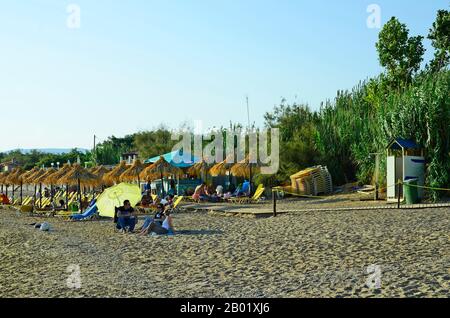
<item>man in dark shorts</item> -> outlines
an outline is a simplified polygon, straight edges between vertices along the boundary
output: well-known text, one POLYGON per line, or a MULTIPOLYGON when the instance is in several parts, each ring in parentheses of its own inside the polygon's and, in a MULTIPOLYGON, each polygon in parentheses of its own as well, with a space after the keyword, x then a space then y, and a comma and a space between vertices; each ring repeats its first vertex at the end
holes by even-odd
POLYGON ((137 222, 136 223, 137 219, 135 212, 136 211, 132 208, 129 200, 125 200, 123 206, 118 208, 117 211, 118 223, 118 227, 120 227, 120 231, 123 232, 134 232, 134 229, 137 222))

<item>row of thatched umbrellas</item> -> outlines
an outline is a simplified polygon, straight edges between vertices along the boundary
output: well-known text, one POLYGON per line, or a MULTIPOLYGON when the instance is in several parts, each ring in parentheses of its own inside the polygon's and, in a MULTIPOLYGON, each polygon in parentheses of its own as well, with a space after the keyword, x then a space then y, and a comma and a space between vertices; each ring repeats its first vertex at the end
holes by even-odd
MULTIPOLYGON (((82 198, 81 191, 81 187, 87 187, 110 186, 116 183, 122 182, 126 182, 159 180, 171 176, 175 176, 179 177, 184 174, 183 170, 173 166, 162 157, 156 162, 149 165, 143 164, 140 160, 136 160, 130 167, 124 161, 111 170, 101 166, 90 169, 86 169, 77 164, 72 165, 66 164, 59 170, 53 168, 47 169, 42 169, 34 168, 29 171, 25 171, 21 168, 16 168, 9 173, 7 172, 0 174, 0 182, 3 191, 3 185, 13 185, 13 191, 12 196, 14 200, 15 189, 14 186, 19 186, 20 190, 20 202, 23 203, 23 185, 34 185, 35 201, 36 199, 37 186, 42 195, 42 184, 51 185, 51 194, 54 185, 64 185, 68 194, 69 186, 77 186, 78 196, 80 207, 82 198)), ((204 160, 195 164, 187 170, 188 175, 199 176, 204 179, 209 171, 210 176, 228 175, 233 175, 239 177, 250 177, 252 180, 252 169, 256 165, 249 162, 248 158, 236 164, 230 162, 230 160, 225 160, 212 166, 204 160)), ((66 194, 66 204, 68 199, 66 194)))

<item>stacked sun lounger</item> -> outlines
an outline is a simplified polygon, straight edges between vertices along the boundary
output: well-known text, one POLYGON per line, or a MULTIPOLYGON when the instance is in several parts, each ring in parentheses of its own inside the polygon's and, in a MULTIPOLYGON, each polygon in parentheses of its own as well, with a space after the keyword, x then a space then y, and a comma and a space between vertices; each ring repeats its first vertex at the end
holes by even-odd
POLYGON ((316 196, 322 194, 327 194, 332 193, 333 188, 332 183, 332 179, 327 167, 321 166, 317 166, 315 167, 309 168, 301 171, 291 176, 291 187, 299 194, 316 196))

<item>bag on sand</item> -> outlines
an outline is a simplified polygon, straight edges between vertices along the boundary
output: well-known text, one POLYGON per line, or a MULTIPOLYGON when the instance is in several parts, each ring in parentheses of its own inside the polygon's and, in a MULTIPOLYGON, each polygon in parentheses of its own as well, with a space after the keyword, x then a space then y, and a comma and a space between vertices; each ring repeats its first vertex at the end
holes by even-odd
POLYGON ((43 223, 42 223, 39 229, 42 231, 50 231, 50 224, 46 222, 45 222, 43 223))

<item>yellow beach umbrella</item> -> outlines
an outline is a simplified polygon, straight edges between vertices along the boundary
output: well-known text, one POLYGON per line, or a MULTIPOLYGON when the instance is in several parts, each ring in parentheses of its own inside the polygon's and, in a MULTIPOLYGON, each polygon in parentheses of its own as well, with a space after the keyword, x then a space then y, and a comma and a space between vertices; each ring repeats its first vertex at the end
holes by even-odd
POLYGON ((99 212, 99 216, 109 217, 113 218, 115 214, 115 208, 123 205, 123 202, 128 199, 133 207, 141 200, 141 193, 140 188, 136 185, 131 184, 127 183, 121 183, 105 190, 99 197, 96 202, 99 212))

